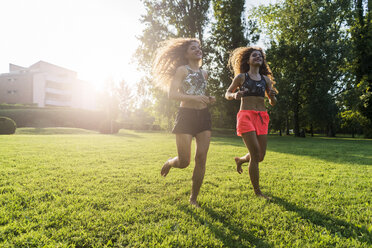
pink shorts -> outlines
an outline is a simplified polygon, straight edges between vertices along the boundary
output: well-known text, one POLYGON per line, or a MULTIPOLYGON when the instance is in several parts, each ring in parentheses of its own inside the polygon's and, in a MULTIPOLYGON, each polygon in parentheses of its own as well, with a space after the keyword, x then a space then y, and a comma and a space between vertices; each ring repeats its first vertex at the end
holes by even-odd
POLYGON ((244 110, 240 110, 237 115, 237 135, 241 137, 241 134, 253 131, 255 131, 257 135, 266 135, 268 132, 269 116, 267 112, 266 111, 244 110))

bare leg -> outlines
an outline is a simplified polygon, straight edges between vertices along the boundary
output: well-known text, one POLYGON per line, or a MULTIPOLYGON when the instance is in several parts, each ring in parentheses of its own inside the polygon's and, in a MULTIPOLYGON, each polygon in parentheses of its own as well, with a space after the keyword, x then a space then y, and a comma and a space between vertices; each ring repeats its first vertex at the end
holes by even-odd
POLYGON ((206 162, 210 141, 211 131, 204 131, 196 135, 196 146, 195 163, 195 167, 193 173, 192 181, 193 181, 192 185, 192 189, 190 197, 190 204, 195 206, 199 208, 200 207, 198 203, 197 202, 197 197, 200 191, 201 186, 204 178, 206 166, 206 162))
POLYGON ((257 137, 260 147, 260 155, 259 162, 262 162, 264 159, 266 153, 267 143, 267 135, 258 135, 257 137))
POLYGON ((161 170, 161 176, 167 176, 167 175, 172 167, 177 168, 186 168, 190 163, 191 149, 192 135, 186 134, 176 134, 176 142, 177 146, 178 156, 173 158, 168 159, 164 164, 161 170))
POLYGON ((248 152, 245 156, 241 157, 236 157, 234 158, 237 166, 237 171, 239 174, 243 173, 243 171, 242 167, 241 167, 243 163, 251 161, 250 160, 250 155, 248 152))
POLYGON ((248 149, 250 154, 249 169, 249 173, 250 177, 256 196, 265 198, 266 199, 270 199, 261 192, 259 184, 259 162, 263 160, 264 154, 266 150, 266 137, 261 137, 256 135, 256 132, 250 132, 242 134, 242 136, 245 144, 248 149), (265 148, 265 150, 262 149, 265 148))

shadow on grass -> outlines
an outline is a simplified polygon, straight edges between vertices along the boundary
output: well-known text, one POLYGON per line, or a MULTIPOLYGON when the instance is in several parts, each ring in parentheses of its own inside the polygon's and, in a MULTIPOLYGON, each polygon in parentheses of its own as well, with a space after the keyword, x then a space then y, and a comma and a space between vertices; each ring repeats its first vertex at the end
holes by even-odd
MULTIPOLYGON (((306 156, 319 159, 326 161, 352 164, 359 165, 372 165, 372 157, 370 151, 372 148, 372 141, 368 140, 337 138, 314 137, 302 138, 282 136, 268 135, 268 145, 267 150, 285 154, 289 154, 299 156, 306 156)), ((217 136, 212 138, 212 143, 219 145, 226 145, 240 147, 246 149, 241 137, 221 137, 217 136)))
MULTIPOLYGON (((191 206, 179 206, 178 208, 182 211, 191 216, 202 225, 207 225, 210 231, 214 233, 216 238, 223 242, 224 247, 245 247, 239 240, 245 240, 249 242, 252 246, 267 248, 272 246, 265 241, 261 239, 256 237, 254 234, 243 231, 241 227, 236 224, 228 219, 225 215, 218 213, 212 209, 205 206, 201 207, 212 219, 217 220, 222 223, 225 228, 229 229, 230 233, 223 232, 225 231, 211 223, 207 222, 203 216, 197 212, 192 211, 191 206), (232 238, 235 236, 240 238, 237 240, 232 238)), ((262 226, 259 228, 263 228, 262 226)))
POLYGON ((99 133, 102 135, 106 135, 114 137, 124 137, 139 138, 143 138, 142 136, 135 134, 133 130, 125 129, 121 129, 116 133, 99 133))
POLYGON ((16 134, 37 135, 51 135, 70 134, 97 134, 98 132, 91 130, 76 128, 75 128, 55 127, 57 128, 19 128, 16 130, 16 134))
POLYGON ((354 239, 367 244, 370 245, 372 244, 372 236, 370 232, 365 228, 356 226, 343 220, 338 219, 318 212, 317 211, 298 206, 283 199, 279 197, 271 196, 272 200, 270 201, 284 207, 288 211, 296 212, 301 218, 306 219, 313 223, 315 225, 320 226, 325 228, 329 231, 334 235, 340 236, 349 239, 354 239))
POLYGON ((212 136, 212 137, 211 141, 216 144, 225 145, 240 147, 246 149, 245 145, 241 137, 225 136, 212 136))
POLYGON ((141 136, 136 134, 123 132, 118 132, 120 133, 112 134, 106 134, 109 135, 116 137, 124 137, 139 138, 144 138, 141 136))
POLYGON ((276 136, 278 137, 269 137, 268 150, 280 153, 313 157, 326 161, 359 165, 372 165, 370 150, 372 149, 372 143, 370 140, 344 139, 340 138, 340 139, 335 138, 331 139, 323 138, 308 138, 282 137, 276 136))

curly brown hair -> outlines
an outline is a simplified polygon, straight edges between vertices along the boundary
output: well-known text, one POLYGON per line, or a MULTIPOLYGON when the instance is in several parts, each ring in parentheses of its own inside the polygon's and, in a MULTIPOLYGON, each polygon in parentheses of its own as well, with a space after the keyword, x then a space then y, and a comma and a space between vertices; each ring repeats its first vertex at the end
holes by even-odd
MULTIPOLYGON (((197 42, 200 46, 200 41, 195 38, 174 38, 162 42, 157 50, 156 50, 152 65, 152 72, 155 82, 156 86, 166 91, 168 91, 172 79, 178 67, 189 63, 185 56, 187 50, 192 42, 197 42)), ((200 65, 201 67, 201 60, 200 65)))
MULTIPOLYGON (((266 60, 266 56, 261 47, 239 47, 234 50, 230 55, 228 63, 228 66, 235 77, 239 74, 248 72, 250 68, 250 65, 248 64, 250 56, 251 56, 252 52, 257 51, 261 53, 263 58, 263 62, 259 69, 259 73, 268 77, 272 82, 274 86, 275 83, 274 78, 270 68, 267 63, 266 60)), ((277 92, 277 91, 273 85, 274 90, 277 92)))

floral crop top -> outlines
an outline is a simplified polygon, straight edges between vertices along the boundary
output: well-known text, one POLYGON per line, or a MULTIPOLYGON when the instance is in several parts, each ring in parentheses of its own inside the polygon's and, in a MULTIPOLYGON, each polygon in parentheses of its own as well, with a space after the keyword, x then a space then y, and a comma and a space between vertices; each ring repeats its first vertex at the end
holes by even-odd
POLYGON ((206 93, 206 89, 207 83, 205 79, 201 70, 200 69, 196 72, 191 69, 188 65, 186 65, 187 71, 188 69, 188 74, 182 83, 180 89, 184 94, 191 95, 205 95, 206 93))

